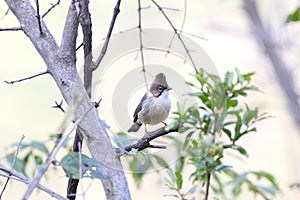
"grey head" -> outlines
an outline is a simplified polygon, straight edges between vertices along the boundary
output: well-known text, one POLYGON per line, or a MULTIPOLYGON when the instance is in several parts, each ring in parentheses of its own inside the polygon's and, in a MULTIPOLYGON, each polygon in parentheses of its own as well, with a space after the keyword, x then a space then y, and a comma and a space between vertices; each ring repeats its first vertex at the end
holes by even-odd
POLYGON ((153 81, 150 86, 150 91, 154 97, 159 97, 165 90, 169 90, 171 89, 168 85, 166 79, 166 75, 165 77, 164 73, 160 73, 156 75, 153 81))

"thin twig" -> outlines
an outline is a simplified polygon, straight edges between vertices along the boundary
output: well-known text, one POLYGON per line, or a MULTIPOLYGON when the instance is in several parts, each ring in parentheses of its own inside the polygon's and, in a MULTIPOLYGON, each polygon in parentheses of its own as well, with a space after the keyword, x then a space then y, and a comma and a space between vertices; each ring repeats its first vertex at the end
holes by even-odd
POLYGON ((10 81, 8 81, 4 80, 5 83, 9 84, 13 84, 19 82, 20 82, 34 78, 40 76, 44 75, 48 73, 48 71, 43 71, 45 72, 41 72, 37 74, 31 76, 16 80, 10 81))
MULTIPOLYGON (((120 34, 124 33, 129 32, 138 28, 138 26, 134 26, 136 27, 127 28, 129 29, 122 30, 118 32, 116 32, 116 34, 120 34)), ((102 37, 102 40, 106 40, 107 38, 108 37, 104 37, 103 39, 102 37)))
POLYGON ((82 28, 83 38, 84 61, 84 81, 83 79, 85 90, 86 90, 89 97, 91 97, 92 77, 93 69, 92 62, 93 58, 92 53, 92 24, 91 15, 89 9, 89 1, 87 0, 79 0, 79 5, 80 11, 79 18, 79 22, 82 28))
MULTIPOLYGON (((0 166, 0 171, 6 172, 7 173, 12 175, 6 175, 2 174, 0 175, 8 178, 9 177, 14 180, 22 182, 26 184, 29 184, 32 180, 29 178, 25 176, 21 173, 14 170, 12 170, 8 168, 1 165, 0 166)), ((52 190, 40 184, 37 184, 37 188, 47 193, 51 196, 57 199, 62 200, 68 200, 62 196, 58 194, 52 190)))
MULTIPOLYGON (((22 142, 25 137, 23 134, 18 144, 15 155, 13 159, 11 167, 11 171, 13 171, 17 158, 19 152, 20 146, 22 142)), ((5 190, 10 179, 10 177, 9 177, 8 177, 1 192, 0 196, 0 200, 1 200, 3 194, 5 190)), ((10 172, 9 175, 10 176, 12 175, 12 172, 10 172)))
POLYGON ((40 33, 40 35, 43 35, 43 32, 41 24, 41 19, 39 7, 39 0, 34 0, 36 1, 36 5, 37 13, 36 17, 38 20, 38 25, 40 33))
MULTIPOLYGON (((183 28, 186 20, 187 10, 187 0, 185 0, 184 3, 184 14, 181 26, 179 33, 181 36, 183 28)), ((176 33, 175 31, 172 37, 168 46, 168 50, 172 48, 171 47, 173 43, 174 39, 176 35, 176 33)), ((162 9, 165 9, 163 6, 162 9)), ((169 50, 167 53, 168 55, 169 50)))
POLYGON ((5 13, 1 16, 0 21, 4 19, 4 16, 5 18, 8 14, 10 10, 9 8, 8 8, 5 13))
POLYGON ((12 27, 10 28, 0 28, 0 31, 19 31, 23 29, 20 27, 12 27))
POLYGON ((208 39, 202 36, 201 36, 194 34, 186 32, 182 30, 181 29, 181 34, 188 35, 199 39, 206 40, 207 42, 208 39))
POLYGON ((207 170, 206 175, 207 175, 207 179, 206 186, 205 196, 204 200, 208 200, 209 192, 210 185, 211 173, 209 170, 207 170))
MULTIPOLYGON (((79 149, 78 153, 79 161, 79 177, 81 180, 83 176, 82 167, 82 155, 81 144, 79 141, 78 144, 77 143, 79 149)), ((83 181, 81 181, 81 188, 82 196, 83 200, 85 200, 85 193, 83 185, 83 181)))
POLYGON ((165 12, 162 8, 155 0, 151 0, 154 4, 159 10, 163 15, 168 22, 172 28, 174 32, 183 46, 186 52, 187 56, 188 56, 193 67, 196 73, 198 72, 197 66, 196 65, 190 53, 190 51, 187 47, 181 36, 181 35, 177 29, 175 27, 168 16, 167 16, 165 12))
POLYGON ((114 10, 110 25, 106 38, 105 42, 101 50, 100 54, 98 58, 94 64, 94 66, 93 71, 97 69, 102 60, 103 60, 104 56, 106 53, 111 36, 116 20, 117 17, 120 11, 120 6, 121 0, 117 0, 117 2, 114 8, 114 10))
POLYGON ((187 13, 187 0, 184 0, 184 14, 181 26, 179 33, 180 35, 182 32, 185 24, 187 13))
POLYGON ((148 85, 146 75, 145 63, 144 58, 143 44, 142 31, 142 18, 141 9, 142 11, 141 4, 141 0, 138 0, 138 23, 139 33, 140 49, 141 56, 142 70, 144 78, 145 85, 148 92, 148 85))
POLYGON ((83 45, 83 41, 77 48, 76 46, 76 51, 79 50, 83 45))
POLYGON ((58 5, 59 5, 61 0, 58 0, 55 4, 51 4, 51 7, 42 15, 42 19, 43 18, 53 9, 58 5))
POLYGON ((36 186, 43 175, 47 170, 49 166, 55 158, 55 157, 58 152, 70 135, 77 127, 78 125, 82 120, 94 107, 94 105, 92 105, 89 109, 80 116, 75 122, 69 131, 62 136, 59 141, 56 145, 55 147, 48 156, 44 164, 40 166, 39 170, 35 177, 30 183, 27 188, 27 189, 22 198, 22 200, 24 200, 28 199, 31 194, 36 186))
POLYGON ((60 109, 64 114, 65 112, 65 111, 62 107, 63 101, 62 99, 59 103, 56 101, 55 100, 55 105, 51 107, 53 108, 57 108, 60 109))

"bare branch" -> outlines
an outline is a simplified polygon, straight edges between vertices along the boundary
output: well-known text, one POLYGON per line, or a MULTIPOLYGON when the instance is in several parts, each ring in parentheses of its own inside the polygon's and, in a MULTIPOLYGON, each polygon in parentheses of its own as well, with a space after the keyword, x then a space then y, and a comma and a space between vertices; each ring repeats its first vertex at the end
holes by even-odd
POLYGON ((165 7, 161 7, 162 9, 167 10, 178 12, 182 12, 182 10, 175 8, 165 7))
POLYGON ((13 27, 9 28, 0 28, 0 31, 20 31, 23 29, 20 27, 13 27))
POLYGON ((69 9, 63 32, 61 44, 59 50, 62 55, 62 56, 71 57, 70 59, 75 62, 76 58, 76 40, 78 32, 78 27, 79 23, 76 10, 74 5, 72 3, 69 8, 69 9), (66 54, 71 54, 69 55, 64 55, 66 54))
POLYGON ((7 80, 3 81, 7 84, 13 84, 19 82, 20 82, 34 78, 40 76, 44 75, 48 73, 48 71, 43 71, 45 72, 41 72, 37 74, 31 76, 16 80, 10 81, 5 81, 7 80))
MULTIPOLYGON (((207 178, 206 183, 205 197, 204 200, 208 200, 210 186, 211 174, 212 173, 208 170, 207 169, 206 173, 207 178)), ((207 168, 207 166, 205 167, 207 168)))
MULTIPOLYGON (((31 179, 25 176, 21 173, 17 172, 17 171, 9 169, 4 166, 0 165, 0 171, 7 172, 5 173, 12 174, 5 177, 11 177, 9 178, 13 179, 17 181, 24 182, 22 183, 28 184, 32 181, 31 179), (17 178, 14 178, 15 177, 17 178)), ((62 196, 58 194, 52 190, 40 184, 37 184, 37 188, 47 193, 51 196, 60 200, 68 200, 62 196)), ((6 176, 2 174, 1 174, 1 176, 6 176)))
MULTIPOLYGON (((9 176, 13 175, 12 174, 12 172, 14 168, 19 151, 20 147, 20 146, 22 142, 25 137, 23 134, 18 144, 16 152, 12 162, 11 171, 9 172, 9 176)), ((4 192, 10 179, 10 177, 8 177, 5 183, 2 192, 1 190, 0 199, 1 199, 4 192)))
POLYGON ((164 126, 163 128, 158 129, 152 132, 150 132, 150 137, 144 136, 135 143, 126 147, 125 146, 125 150, 129 152, 130 151, 133 149, 136 149, 137 151, 141 151, 147 148, 166 148, 165 146, 161 145, 151 145, 150 142, 155 139, 161 136, 168 134, 172 132, 177 132, 179 128, 179 127, 174 128, 169 130, 165 130, 164 126))
POLYGON ((139 33, 140 49, 141 56, 142 70, 144 77, 145 87, 146 85, 147 91, 148 89, 148 85, 146 75, 145 63, 144 58, 144 51, 143 51, 144 49, 142 35, 142 15, 141 11, 142 9, 141 4, 141 0, 138 0, 138 23, 139 33))
POLYGON ((61 0, 58 0, 55 4, 51 4, 51 7, 42 15, 42 19, 43 18, 53 9, 57 6, 59 5, 61 0))
POLYGON ((37 13, 36 17, 38 21, 38 28, 39 26, 40 35, 43 35, 43 32, 41 24, 41 19, 39 7, 39 0, 35 0, 36 2, 36 7, 37 13))
MULTIPOLYGON (((71 3, 65 23, 60 48, 51 33, 42 19, 41 20, 42 29, 45 36, 41 37, 37 23, 31 23, 36 21, 36 12, 29 1, 30 0, 4 0, 21 25, 23 31, 30 40, 46 64, 47 68, 57 85, 64 99, 69 106, 73 106, 74 100, 74 95, 79 95, 81 100, 75 111, 75 120, 79 119, 82 115, 90 106, 94 106, 88 96, 84 87, 83 86, 76 67, 76 41, 78 30, 78 22, 77 11, 75 5, 71 3)), ((105 172, 110 178, 111 182, 101 181, 108 200, 113 200, 118 199, 127 200, 131 199, 127 181, 120 160, 117 156, 107 134, 106 129, 99 124, 99 117, 95 108, 80 122, 80 127, 83 131, 87 146, 94 159, 104 164, 103 169, 96 169, 105 172), (111 183, 113 183, 113 188, 111 187, 111 183)))
POLYGON ((83 45, 83 41, 77 48, 76 46, 76 51, 79 50, 83 45))
POLYGON ((103 60, 104 56, 106 53, 110 39, 115 23, 117 17, 120 11, 120 6, 121 0, 117 0, 117 2, 114 8, 114 10, 110 25, 105 41, 105 42, 102 48, 99 56, 94 64, 94 66, 93 71, 97 69, 102 60, 103 60))
POLYGON ((63 134, 63 135, 60 139, 59 137, 59 141, 55 147, 48 156, 44 164, 40 166, 39 170, 35 177, 30 183, 27 188, 27 189, 22 198, 23 200, 28 199, 34 189, 35 188, 42 177, 44 173, 45 173, 49 166, 55 159, 55 157, 58 152, 70 135, 77 127, 78 125, 82 120, 94 107, 95 106, 91 106, 90 108, 83 113, 83 115, 78 118, 74 124, 67 133, 63 134))
MULTIPOLYGON (((82 152, 81 148, 82 144, 81 142, 77 142, 79 143, 77 144, 79 149, 78 153, 79 159, 79 178, 82 179, 83 174, 82 167, 82 152)), ((83 185, 83 182, 81 181, 81 191, 83 200, 85 200, 85 193, 83 185)))
POLYGON ((196 65, 190 53, 190 51, 183 40, 180 33, 179 32, 175 27, 168 16, 167 16, 165 12, 162 8, 155 0, 151 0, 154 4, 159 10, 163 15, 168 22, 172 28, 177 37, 183 46, 185 50, 187 55, 189 58, 196 73, 198 72, 197 66, 196 65))
POLYGON ((296 92, 293 75, 290 70, 283 58, 280 54, 280 50, 276 47, 280 46, 274 39, 274 37, 271 32, 267 30, 263 24, 261 17, 258 12, 257 5, 255 0, 244 0, 244 8, 252 24, 252 28, 254 33, 256 37, 257 42, 262 45, 262 49, 266 54, 269 58, 273 66, 275 73, 280 84, 283 90, 284 91, 289 102, 288 105, 289 110, 293 117, 295 123, 300 130, 300 106, 298 100, 299 96, 296 92))
POLYGON ((63 112, 64 114, 65 112, 66 111, 62 108, 63 100, 61 100, 59 104, 56 100, 55 103, 55 105, 51 107, 53 108, 57 108, 63 112))

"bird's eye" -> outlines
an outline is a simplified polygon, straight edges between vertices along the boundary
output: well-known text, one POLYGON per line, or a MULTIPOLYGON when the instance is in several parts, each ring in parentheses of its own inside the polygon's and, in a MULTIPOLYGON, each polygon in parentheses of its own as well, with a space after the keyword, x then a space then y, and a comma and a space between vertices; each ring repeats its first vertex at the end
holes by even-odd
POLYGON ((160 92, 161 92, 165 89, 161 86, 160 86, 156 89, 160 92))

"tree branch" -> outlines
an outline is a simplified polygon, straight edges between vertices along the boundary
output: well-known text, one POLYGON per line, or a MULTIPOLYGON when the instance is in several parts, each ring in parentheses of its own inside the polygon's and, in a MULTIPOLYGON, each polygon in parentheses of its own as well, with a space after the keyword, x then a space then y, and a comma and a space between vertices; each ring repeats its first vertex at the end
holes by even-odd
POLYGON ((7 81, 5 80, 3 81, 7 84, 13 84, 19 82, 20 82, 34 78, 40 76, 44 75, 48 73, 48 71, 43 71, 45 72, 41 72, 37 74, 31 76, 16 80, 11 81, 7 81))
POLYGON ((145 86, 147 89, 148 91, 148 85, 146 75, 145 63, 144 58, 144 50, 142 34, 142 14, 141 10, 142 10, 141 4, 141 0, 138 0, 138 22, 139 36, 140 46, 141 60, 142 66, 142 70, 144 77, 145 86))
POLYGON ((114 10, 113 15, 111 20, 109 29, 106 37, 105 42, 101 50, 101 52, 99 56, 94 64, 93 72, 94 71, 98 68, 98 67, 102 60, 103 60, 104 56, 106 53, 110 39, 112 33, 116 20, 117 17, 120 11, 120 6, 121 0, 117 0, 117 2, 114 8, 114 10))
POLYGON ((43 35, 43 32, 41 24, 41 19, 39 5, 39 0, 35 0, 36 4, 36 7, 37 13, 36 17, 38 21, 38 25, 40 34, 43 35))
POLYGON ((9 176, 6 181, 4 185, 2 192, 1 190, 0 199, 1 199, 4 192, 10 179, 10 177, 12 174, 12 172, 14 168, 17 157, 19 152, 20 146, 22 142, 25 137, 23 134, 18 144, 16 152, 11 165, 12 165, 11 167, 11 171, 7 174, 9 174, 9 176))
POLYGON ((89 1, 87 0, 80 0, 78 1, 80 10, 79 17, 79 22, 82 28, 83 36, 84 59, 84 86, 86 90, 89 97, 91 97, 92 74, 93 70, 92 63, 92 25, 91 18, 89 10, 89 1))
POLYGON ((53 9, 60 4, 60 0, 59 0, 54 4, 52 4, 50 8, 42 15, 42 19, 43 18, 53 9))
POLYGON ((282 58, 279 51, 277 47, 280 46, 273 38, 274 38, 271 32, 267 30, 264 26, 261 18, 258 11, 256 1, 254 0, 244 0, 244 8, 252 24, 252 28, 255 35, 258 43, 262 45, 263 50, 269 58, 273 66, 275 73, 280 84, 283 90, 284 91, 289 102, 288 105, 289 110, 293 117, 295 123, 300 130, 300 107, 298 99, 299 99, 299 95, 297 94, 295 89, 294 78, 292 74, 289 70, 289 68, 282 58))
MULTIPOLYGON (((76 68, 76 41, 78 26, 77 12, 75 7, 72 3, 69 9, 63 33, 62 41, 59 48, 58 45, 44 22, 41 18, 41 24, 44 35, 41 37, 37 23, 31 23, 36 20, 36 12, 28 0, 5 0, 10 9, 16 17, 21 25, 23 31, 30 40, 47 65, 47 69, 53 78, 66 102, 70 106, 72 106, 74 102, 74 96, 80 96, 81 101, 75 110, 75 120, 79 119, 85 111, 93 105, 84 88, 76 68)), ((108 200, 129 200, 131 199, 129 190, 125 175, 119 158, 116 154, 106 131, 99 122, 99 116, 95 109, 93 108, 81 122, 79 125, 84 132, 84 136, 88 148, 93 158, 102 164, 103 168, 98 170, 102 173, 108 174, 110 178, 111 182, 101 181, 108 200), (113 187, 110 186, 112 182, 113 187)))
POLYGON ((175 127, 175 128, 169 130, 165 130, 164 126, 163 128, 158 129, 152 132, 150 132, 150 137, 144 136, 135 143, 131 145, 125 147, 125 150, 129 152, 130 151, 133 149, 136 149, 137 151, 141 151, 147 148, 166 148, 165 146, 159 145, 151 145, 150 142, 155 139, 161 136, 168 134, 172 132, 178 132, 179 127, 175 127))
POLYGON ((0 31, 20 31, 23 29, 20 27, 13 27, 9 28, 0 28, 0 31))
MULTIPOLYGON (((151 0, 153 3, 159 10, 163 15, 170 25, 177 37, 183 46, 186 52, 187 56, 188 56, 193 67, 196 73, 198 72, 197 66, 196 65, 190 53, 190 51, 183 40, 181 36, 180 31, 177 30, 170 19, 167 15, 163 9, 155 0, 151 0)), ((200 67, 199 65, 198 67, 200 67)))
MULTIPOLYGON (((32 180, 29 178, 25 176, 21 173, 18 172, 14 170, 9 169, 4 166, 0 165, 0 171, 2 171, 6 173, 10 174, 10 175, 6 177, 9 177, 15 180, 22 182, 26 184, 29 184, 32 180), (17 178, 15 178, 11 177, 13 176, 17 178)), ((60 200, 67 200, 67 199, 60 195, 48 188, 40 184, 37 184, 37 188, 47 193, 51 196, 60 200)), ((3 174, 2 176, 4 176, 3 174)))
POLYGON ((82 116, 78 118, 74 124, 66 134, 65 132, 61 138, 57 138, 59 139, 58 142, 55 147, 50 153, 46 159, 45 163, 39 167, 39 170, 35 177, 30 183, 28 186, 28 187, 22 198, 24 200, 28 199, 34 189, 40 180, 43 175, 46 171, 51 163, 55 160, 55 157, 59 150, 64 144, 65 142, 71 134, 77 127, 85 117, 94 107, 94 105, 87 110, 83 114, 82 116))

